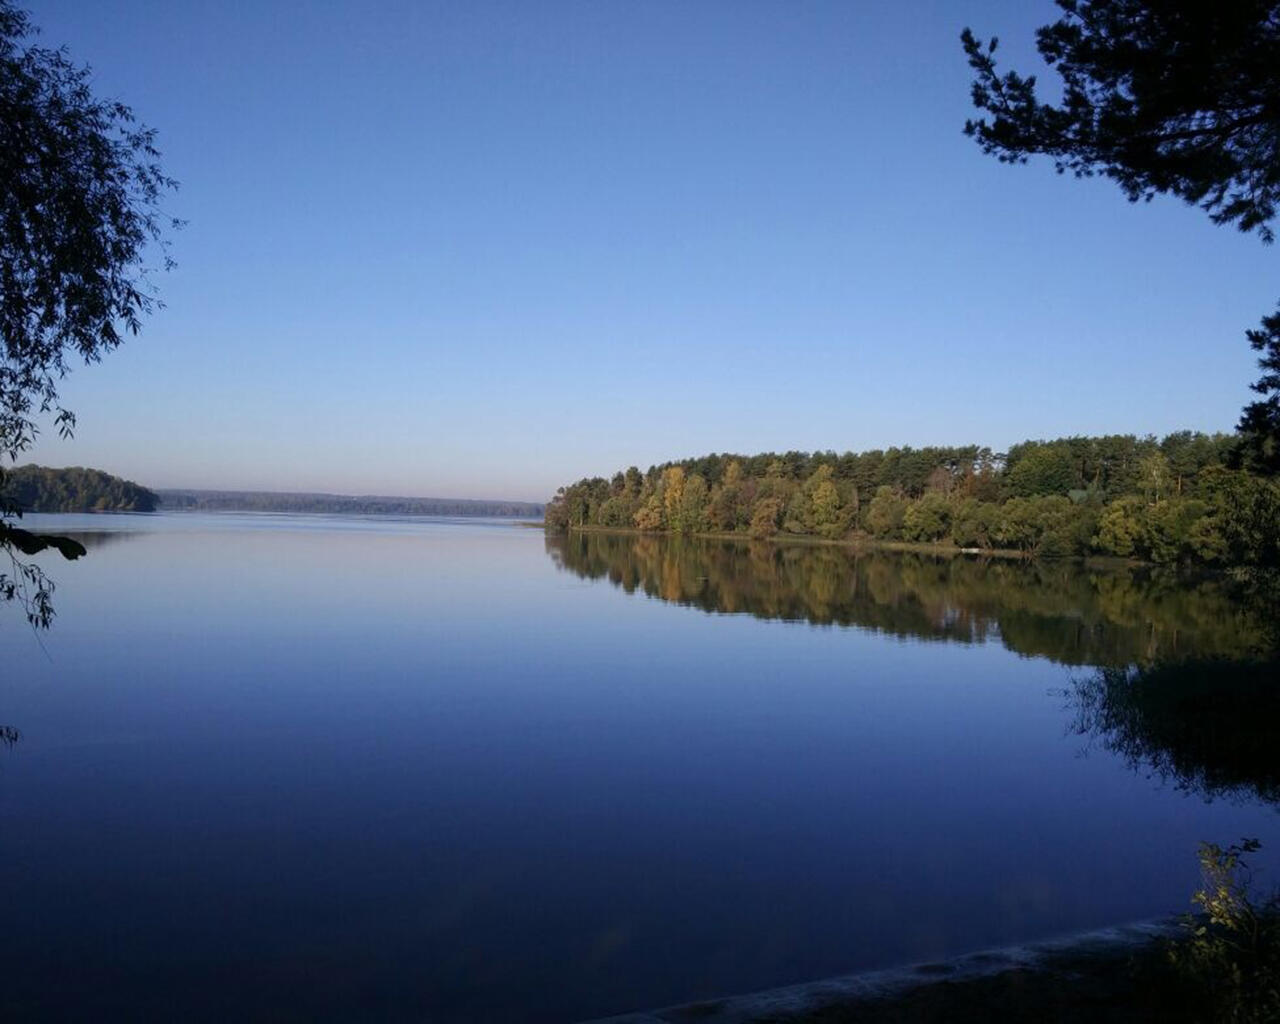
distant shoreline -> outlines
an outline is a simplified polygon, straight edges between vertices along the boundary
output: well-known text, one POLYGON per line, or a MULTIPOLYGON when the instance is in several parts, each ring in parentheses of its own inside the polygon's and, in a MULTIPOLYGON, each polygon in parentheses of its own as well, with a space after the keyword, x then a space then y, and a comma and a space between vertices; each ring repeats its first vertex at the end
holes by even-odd
POLYGON ((546 513, 543 503, 503 500, 365 495, 343 495, 320 492, 236 491, 191 489, 156 489, 162 512, 233 512, 325 513, 540 518, 546 513))
POLYGON ((82 467, 47 467, 29 463, 0 473, 3 498, 16 511, 47 514, 175 511, 382 514, 530 518, 544 518, 546 503, 520 500, 337 494, 326 492, 265 491, 244 489, 148 488, 97 469, 82 467))

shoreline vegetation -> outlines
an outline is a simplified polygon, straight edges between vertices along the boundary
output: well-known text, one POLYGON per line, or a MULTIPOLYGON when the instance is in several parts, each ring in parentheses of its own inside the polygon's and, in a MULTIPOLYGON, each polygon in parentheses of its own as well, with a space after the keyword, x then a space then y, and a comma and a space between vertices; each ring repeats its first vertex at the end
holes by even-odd
POLYGON ((1161 438, 1114 435, 1022 442, 1001 454, 979 445, 814 453, 714 454, 588 478, 560 488, 546 508, 544 523, 549 531, 605 530, 727 539, 792 540, 944 554, 965 553, 992 557, 1105 559, 1113 561, 1224 567, 1280 564, 1280 480, 1242 469, 1238 437, 1181 430, 1161 438))
POLYGON ((0 471, 0 504, 19 513, 136 512, 155 512, 161 500, 155 492, 136 483, 96 469, 80 467, 52 468, 30 464, 0 471))

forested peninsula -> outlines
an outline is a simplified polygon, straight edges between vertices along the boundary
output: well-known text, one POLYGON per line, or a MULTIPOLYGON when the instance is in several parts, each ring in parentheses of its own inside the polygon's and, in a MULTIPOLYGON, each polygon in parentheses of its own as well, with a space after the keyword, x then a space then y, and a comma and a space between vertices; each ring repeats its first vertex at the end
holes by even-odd
POLYGON ((561 488, 546 509, 545 522, 549 530, 608 528, 681 534, 735 534, 756 539, 810 537, 832 540, 916 543, 982 550, 1008 549, 1030 557, 1115 556, 1161 563, 1191 562, 1212 565, 1280 565, 1280 479, 1237 468, 1238 439, 1231 435, 1180 431, 1162 438, 1116 435, 1025 441, 1000 454, 981 446, 894 448, 854 453, 717 454, 591 478, 561 488))
POLYGON ((50 468, 29 464, 0 472, 0 501, 20 512, 55 513, 88 512, 152 512, 158 507, 159 499, 155 492, 135 483, 96 469, 78 467, 50 468))
POLYGON ((374 496, 357 496, 317 493, 163 489, 157 493, 166 511, 229 511, 303 513, 416 515, 536 518, 544 514, 545 505, 529 502, 465 499, 374 496))

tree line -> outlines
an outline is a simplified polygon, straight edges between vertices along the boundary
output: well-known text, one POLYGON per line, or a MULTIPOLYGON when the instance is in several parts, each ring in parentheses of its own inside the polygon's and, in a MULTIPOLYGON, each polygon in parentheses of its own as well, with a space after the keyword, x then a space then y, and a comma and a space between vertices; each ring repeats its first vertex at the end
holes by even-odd
POLYGON ((0 472, 0 493, 6 506, 21 512, 56 513, 81 512, 154 512, 159 504, 159 498, 154 492, 133 482, 96 469, 75 467, 57 469, 32 465, 26 465, 0 472))
POLYGON ((1238 441, 1229 435, 1179 431, 1162 438, 1115 435, 1023 442, 1000 454, 981 446, 894 448, 856 453, 716 454, 585 479, 561 488, 546 509, 545 524, 553 531, 599 527, 680 534, 739 534, 761 540, 779 536, 937 544, 986 550, 1008 549, 1033 557, 1116 556, 1162 563, 1189 562, 1228 565, 1280 565, 1280 481, 1231 466, 1238 441))

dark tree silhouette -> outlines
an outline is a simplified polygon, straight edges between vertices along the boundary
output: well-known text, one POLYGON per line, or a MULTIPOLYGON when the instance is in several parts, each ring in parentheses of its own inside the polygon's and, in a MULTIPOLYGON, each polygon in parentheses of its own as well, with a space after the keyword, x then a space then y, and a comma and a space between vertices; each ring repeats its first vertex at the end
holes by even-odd
POLYGON ((1259 358, 1259 365, 1263 371, 1263 376, 1251 386, 1263 399, 1246 406, 1238 428, 1244 441, 1240 453, 1240 461, 1257 471, 1273 474, 1280 473, 1280 312, 1263 318, 1260 328, 1247 332, 1251 345, 1262 354, 1259 358))
POLYGON ((133 482, 116 477, 99 470, 76 467, 57 469, 28 465, 18 467, 8 473, 6 497, 23 511, 52 513, 67 512, 154 512, 160 499, 155 493, 133 482))
MULTIPOLYGON (((48 49, 28 42, 35 31, 26 14, 7 0, 0 0, 0 336, 0 450, 12 461, 32 444, 37 432, 34 416, 49 413, 64 435, 74 427, 74 415, 58 403, 58 384, 77 358, 93 363, 120 344, 156 306, 144 261, 153 251, 167 269, 163 229, 177 224, 160 213, 160 201, 176 184, 160 170, 153 131, 137 124, 129 107, 93 96, 89 69, 72 63, 64 49, 48 49)), ((0 548, 12 561, 12 572, 0 574, 0 600, 21 600, 32 625, 47 626, 52 614, 49 582, 37 565, 19 561, 15 552, 29 554, 40 549, 39 539, 27 533, 20 543, 12 521, 19 509, 0 503, 0 548)), ((84 550, 52 543, 70 557, 84 550)))
MULTIPOLYGON (((965 130, 986 152, 1004 162, 1023 163, 1032 155, 1049 156, 1059 171, 1082 177, 1100 174, 1113 179, 1132 202, 1168 193, 1203 208, 1216 224, 1233 224, 1271 243, 1280 187, 1280 4, 1274 0, 1233 0, 1229 4, 1194 0, 1056 0, 1064 17, 1037 30, 1037 50, 1061 78, 1062 100, 1055 105, 1039 98, 1035 76, 996 72, 996 38, 985 44, 966 28, 961 38, 975 77, 971 98, 984 117, 967 121, 965 130)), ((1280 379, 1274 369, 1280 350, 1280 321, 1265 319, 1262 332, 1249 332, 1251 344, 1270 353, 1261 360, 1265 374, 1253 387, 1269 399, 1248 406, 1239 424, 1247 455, 1259 468, 1280 469, 1280 379)))

